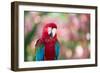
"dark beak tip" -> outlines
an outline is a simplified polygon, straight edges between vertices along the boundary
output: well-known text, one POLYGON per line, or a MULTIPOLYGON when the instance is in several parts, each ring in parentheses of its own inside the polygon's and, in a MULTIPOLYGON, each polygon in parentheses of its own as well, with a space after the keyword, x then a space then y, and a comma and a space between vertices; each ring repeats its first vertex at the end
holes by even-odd
POLYGON ((50 33, 50 37, 53 37, 52 33, 50 33))

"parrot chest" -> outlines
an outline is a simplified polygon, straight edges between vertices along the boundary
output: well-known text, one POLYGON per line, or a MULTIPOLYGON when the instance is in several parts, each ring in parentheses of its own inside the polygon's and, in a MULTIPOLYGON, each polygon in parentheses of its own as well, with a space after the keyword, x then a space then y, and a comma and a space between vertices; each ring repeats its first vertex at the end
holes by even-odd
POLYGON ((46 42, 45 45, 45 58, 44 56, 45 60, 54 60, 55 58, 55 43, 52 41, 48 41, 50 42, 46 42))

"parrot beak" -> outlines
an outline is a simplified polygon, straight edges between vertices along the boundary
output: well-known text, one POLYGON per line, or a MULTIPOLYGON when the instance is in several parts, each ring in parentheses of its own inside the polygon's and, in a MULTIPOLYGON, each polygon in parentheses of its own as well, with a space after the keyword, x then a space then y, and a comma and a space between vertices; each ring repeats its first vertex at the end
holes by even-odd
POLYGON ((51 39, 53 36, 52 31, 50 34, 51 39))
POLYGON ((55 28, 50 28, 49 26, 48 31, 48 36, 49 34, 50 38, 53 38, 55 36, 56 32, 57 29, 55 28))

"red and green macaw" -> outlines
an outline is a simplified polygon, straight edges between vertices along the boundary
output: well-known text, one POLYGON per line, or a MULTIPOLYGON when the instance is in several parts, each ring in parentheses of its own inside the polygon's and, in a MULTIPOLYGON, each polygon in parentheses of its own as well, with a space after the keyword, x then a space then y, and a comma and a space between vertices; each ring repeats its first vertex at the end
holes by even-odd
POLYGON ((38 39, 35 46, 36 50, 35 60, 37 61, 48 60, 57 60, 59 56, 60 49, 60 45, 57 39, 57 32, 56 34, 57 27, 55 23, 49 23, 45 25, 43 29, 42 35, 40 39, 38 39))

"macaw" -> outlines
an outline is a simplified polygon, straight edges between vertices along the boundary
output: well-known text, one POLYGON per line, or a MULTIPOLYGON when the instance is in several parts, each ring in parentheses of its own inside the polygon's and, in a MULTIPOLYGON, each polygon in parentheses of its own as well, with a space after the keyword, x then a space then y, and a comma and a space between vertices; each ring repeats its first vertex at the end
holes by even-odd
POLYGON ((59 56, 60 49, 60 45, 57 38, 57 32, 56 34, 57 30, 56 32, 57 28, 57 27, 55 23, 49 23, 44 26, 41 38, 37 40, 35 47, 36 49, 35 60, 37 61, 50 60, 57 60, 59 56))

